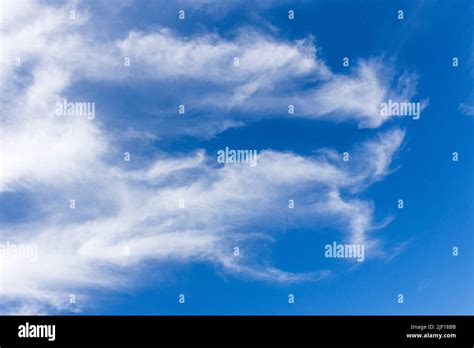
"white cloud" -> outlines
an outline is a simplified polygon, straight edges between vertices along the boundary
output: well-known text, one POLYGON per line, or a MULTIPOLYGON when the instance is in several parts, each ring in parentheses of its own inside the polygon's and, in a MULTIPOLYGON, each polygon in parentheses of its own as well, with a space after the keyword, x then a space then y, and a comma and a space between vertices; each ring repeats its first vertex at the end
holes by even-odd
MULTIPOLYGON (((290 195, 302 197, 295 215, 301 225, 313 223, 335 214, 341 223, 337 227, 347 232, 347 239, 376 244, 366 233, 374 228, 372 204, 357 197, 358 192, 390 172, 390 164, 405 135, 397 128, 355 148, 350 165, 343 165, 334 151, 321 152, 320 156, 308 157, 268 150, 260 152, 257 167, 230 164, 220 167, 203 151, 179 158, 165 156, 145 166, 126 170, 110 163, 106 157, 113 153, 113 138, 99 122, 78 118, 59 118, 53 114, 54 104, 67 96, 68 88, 81 79, 124 81, 128 76, 121 65, 124 54, 129 55, 142 73, 153 80, 176 82, 180 77, 220 85, 231 97, 225 100, 238 107, 266 109, 280 99, 290 79, 308 79, 319 83, 301 102, 308 117, 341 111, 371 128, 385 121, 374 114, 373 105, 390 92, 378 66, 371 63, 361 64, 350 77, 333 74, 316 56, 317 49, 311 39, 293 42, 280 41, 252 31, 242 31, 233 41, 210 35, 183 39, 165 28, 149 34, 132 32, 119 42, 98 42, 93 39, 93 29, 84 27, 90 14, 80 10, 77 23, 68 20, 70 5, 56 6, 9 2, 3 9, 1 40, 5 50, 0 61, 2 89, 2 138, 0 191, 24 190, 35 197, 45 215, 30 223, 2 225, 1 233, 6 241, 37 244, 39 253, 37 262, 15 257, 3 258, 0 291, 3 302, 20 302, 17 312, 40 312, 66 309, 69 292, 85 297, 91 288, 118 289, 132 286, 134 278, 125 276, 132 270, 139 270, 145 261, 208 262, 225 271, 259 279, 286 282, 306 279, 317 280, 329 274, 323 269, 312 273, 296 274, 277 269, 249 251, 238 258, 232 257, 232 248, 238 241, 243 246, 254 246, 255 238, 268 242, 281 226, 274 217, 284 211, 290 195), (15 68, 12 63, 17 56, 22 57, 22 68, 15 68), (69 209, 68 202, 73 197, 77 202, 76 210, 69 209), (234 68, 232 58, 240 56, 240 68, 234 68), (179 209, 179 200, 185 200, 185 209, 179 209)), ((213 101, 202 99, 203 106, 212 107, 213 101)))
POLYGON ((474 106, 468 104, 462 103, 459 106, 459 110, 465 114, 469 116, 474 116, 474 106))
MULTIPOLYGON (((294 154, 265 151, 260 153, 257 166, 227 164, 219 169, 212 163, 213 157, 205 157, 202 151, 188 158, 156 160, 146 170, 126 171, 110 168, 93 177, 76 179, 83 195, 76 200, 92 209, 96 215, 80 221, 70 221, 70 210, 63 204, 62 210, 56 199, 52 201, 44 200, 43 204, 51 204, 56 207, 47 218, 24 226, 3 229, 2 234, 17 243, 37 244, 39 249, 38 262, 8 260, 3 263, 2 294, 5 299, 31 296, 57 307, 66 306, 67 294, 73 290, 81 294, 82 289, 101 287, 117 288, 130 286, 130 279, 122 277, 129 267, 136 267, 145 260, 186 262, 193 261, 209 262, 228 272, 266 280, 280 281, 315 280, 328 275, 328 271, 322 270, 306 274, 295 274, 276 269, 255 258, 252 240, 270 236, 282 226, 273 217, 286 211, 289 197, 300 197, 295 215, 301 226, 310 226, 331 216, 337 216, 337 227, 348 232, 348 241, 366 243, 368 256, 377 242, 366 234, 374 228, 372 203, 356 198, 343 199, 341 193, 352 195, 346 188, 367 185, 386 173, 392 157, 403 137, 399 130, 394 130, 360 146, 352 161, 360 161, 360 166, 350 168, 323 156, 305 158, 294 154), (232 253, 236 242, 248 255, 235 258, 232 253), (178 206, 181 199, 186 203, 183 209, 178 206), (195 171, 195 175, 185 175, 189 171, 195 171), (104 207, 113 207, 105 214, 104 207)), ((61 197, 66 187, 61 183, 50 185, 50 190, 58 190, 56 197, 61 197)))
MULTIPOLYGON (((234 40, 226 40, 216 35, 207 34, 189 38, 179 37, 169 29, 163 28, 151 33, 131 32, 125 40, 118 42, 118 46, 121 52, 121 56, 130 58, 133 69, 149 79, 161 81, 165 80, 174 84, 183 84, 192 79, 200 84, 217 85, 227 90, 228 96, 219 102, 225 103, 227 107, 239 105, 259 91, 272 90, 275 85, 283 83, 286 79, 295 79, 310 75, 314 79, 327 77, 330 73, 325 64, 316 59, 316 48, 310 38, 291 42, 279 41, 252 30, 242 30, 234 40)), ((211 93, 211 99, 217 97, 211 93)))
MULTIPOLYGON (((208 110, 208 115, 201 121, 207 123, 200 127, 202 134, 198 134, 188 127, 176 127, 180 132, 190 132, 195 135, 206 136, 241 124, 230 117, 222 117, 221 113, 234 108, 243 112, 253 111, 252 118, 242 119, 248 121, 270 116, 286 114, 288 104, 294 104, 296 108, 295 116, 314 118, 325 117, 336 121, 354 120, 362 127, 376 128, 390 117, 379 114, 380 103, 387 100, 409 100, 415 95, 416 79, 412 74, 405 73, 397 77, 394 70, 380 60, 374 59, 360 62, 348 70, 350 74, 337 74, 331 71, 319 56, 314 38, 310 37, 290 42, 278 39, 250 28, 239 30, 233 39, 225 39, 215 34, 204 34, 187 37, 180 36, 168 28, 161 28, 149 33, 134 31, 124 34, 125 39, 112 39, 99 41, 95 36, 93 12, 84 7, 67 4, 60 6, 7 2, 2 19, 2 57, 0 61, 5 102, 27 82, 27 72, 44 70, 46 75, 53 67, 64 73, 64 87, 85 79, 133 83, 144 79, 161 84, 157 88, 179 91, 179 95, 193 107, 208 110), (68 12, 74 8, 77 13, 76 19, 70 21, 68 12), (23 66, 19 68, 13 64, 16 57, 21 57, 23 66), (126 56, 131 59, 131 68, 124 67, 123 60, 126 56), (197 87, 190 91, 182 87, 193 83, 197 87), (314 87, 303 90, 300 86, 310 82, 314 87), (235 57, 239 58, 239 67, 234 66, 235 57)), ((61 82, 54 77, 49 83, 61 82)), ((39 87, 37 93, 48 88, 39 87)))
POLYGON ((259 109, 265 109, 279 115, 287 114, 289 105, 293 105, 295 110, 293 117, 301 117, 311 119, 325 119, 337 122, 354 120, 360 128, 378 128, 391 117, 380 113, 381 103, 389 100, 408 101, 415 95, 416 83, 416 75, 404 73, 399 76, 394 75, 393 67, 386 66, 379 59, 371 59, 366 61, 362 60, 355 64, 348 74, 333 74, 317 83, 313 87, 302 91, 296 90, 285 91, 276 97, 261 94, 247 101, 243 107, 257 113, 259 109))
POLYGON ((348 75, 333 73, 317 55, 317 49, 312 38, 289 43, 274 40, 254 31, 242 31, 233 41, 225 40, 215 35, 206 35, 193 38, 182 38, 165 28, 149 34, 134 32, 118 44, 124 56, 130 57, 137 70, 150 79, 162 80, 166 79, 178 84, 180 79, 196 79, 199 83, 218 84, 220 90, 225 87, 225 92, 206 92, 208 96, 197 96, 192 102, 202 107, 212 106, 218 109, 238 108, 250 109, 257 114, 252 117, 263 117, 262 111, 284 114, 289 104, 293 104, 297 110, 296 116, 312 118, 326 117, 337 121, 355 119, 361 127, 375 128, 385 122, 390 116, 380 114, 380 104, 389 100, 409 101, 415 94, 416 86, 416 75, 404 73, 397 77, 392 67, 384 65, 380 59, 360 60, 348 75), (292 85, 302 79, 310 79, 315 86, 304 91, 292 85), (232 66, 234 57, 239 57, 239 67, 232 66))
POLYGON ((71 178, 92 174, 89 169, 106 150, 107 141, 99 128, 85 118, 57 116, 54 113, 56 103, 61 100, 60 93, 69 83, 68 73, 59 69, 48 66, 41 66, 33 70, 31 84, 20 92, 16 98, 12 98, 2 106, 2 118, 0 160, 1 168, 0 191, 7 191, 37 183, 53 183, 59 181, 67 181, 71 178))

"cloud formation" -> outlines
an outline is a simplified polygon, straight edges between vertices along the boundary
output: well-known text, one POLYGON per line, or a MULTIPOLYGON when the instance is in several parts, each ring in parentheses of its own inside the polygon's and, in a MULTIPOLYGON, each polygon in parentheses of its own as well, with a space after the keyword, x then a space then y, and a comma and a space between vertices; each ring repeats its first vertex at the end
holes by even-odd
POLYGON ((105 80, 116 85, 148 80, 177 89, 193 81, 200 87, 209 86, 205 97, 197 91, 188 98, 197 106, 210 112, 203 122, 220 123, 220 127, 203 127, 208 135, 238 124, 224 111, 224 120, 215 118, 215 110, 254 110, 257 118, 278 116, 285 112, 288 104, 295 104, 298 116, 314 119, 355 120, 360 127, 376 128, 387 120, 378 113, 377 107, 384 98, 410 98, 414 93, 412 75, 404 74, 395 79, 378 60, 361 61, 349 75, 335 74, 318 56, 318 49, 311 37, 289 42, 252 30, 241 30, 232 40, 209 34, 181 37, 169 29, 161 28, 152 32, 130 31, 120 39, 96 40, 89 18, 94 14, 81 7, 76 20, 69 19, 72 4, 52 5, 7 2, 2 8, 1 35, 2 46, 1 67, 2 137, 0 190, 4 204, 9 204, 5 193, 24 194, 35 198, 27 208, 41 212, 34 221, 3 223, 0 232, 3 240, 18 244, 38 245, 38 258, 35 262, 20 256, 3 258, 0 285, 1 303, 15 313, 71 310, 67 300, 70 293, 85 297, 90 289, 111 289, 132 287, 134 276, 127 276, 133 269, 138 274, 146 262, 206 262, 225 272, 258 279, 285 282, 322 279, 329 274, 327 270, 316 270, 311 273, 293 273, 278 269, 251 250, 256 240, 269 244, 278 237, 279 223, 275 217, 287 213, 289 198, 302 197, 295 212, 295 220, 301 227, 326 224, 344 231, 349 242, 367 244, 367 253, 377 248, 377 240, 368 233, 376 227, 373 203, 357 196, 366 188, 390 173, 390 165, 404 138, 404 131, 397 128, 380 132, 370 140, 354 146, 349 164, 342 161, 342 155, 331 149, 310 157, 268 149, 259 153, 257 167, 231 164, 217 165, 214 155, 201 149, 185 155, 165 155, 128 168, 118 161, 117 140, 108 131, 106 119, 92 121, 85 118, 54 116, 54 104, 66 98, 71 99, 71 88, 82 81, 97 83, 105 80), (130 57, 134 73, 122 64, 125 57, 130 57), (236 244, 243 250, 238 258, 232 254, 236 244), (302 90, 301 82, 312 83, 312 88, 302 90), (78 207, 69 209, 69 200, 74 199, 78 207), (21 66, 15 66, 15 58, 21 58, 21 66), (233 66, 236 56, 239 60, 239 67, 233 66))

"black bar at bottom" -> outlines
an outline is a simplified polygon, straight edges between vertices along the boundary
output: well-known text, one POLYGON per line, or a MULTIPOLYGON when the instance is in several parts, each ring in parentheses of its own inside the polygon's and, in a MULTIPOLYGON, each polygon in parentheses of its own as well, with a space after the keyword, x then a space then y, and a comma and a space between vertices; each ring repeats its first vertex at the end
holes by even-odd
POLYGON ((244 344, 248 343, 293 345, 300 344, 335 344, 354 345, 381 344, 398 345, 402 344, 431 346, 436 345, 473 347, 474 316, 5 316, 0 316, 0 348, 31 345, 36 346, 72 345, 76 344, 99 345, 124 345, 136 346, 150 344, 244 344))

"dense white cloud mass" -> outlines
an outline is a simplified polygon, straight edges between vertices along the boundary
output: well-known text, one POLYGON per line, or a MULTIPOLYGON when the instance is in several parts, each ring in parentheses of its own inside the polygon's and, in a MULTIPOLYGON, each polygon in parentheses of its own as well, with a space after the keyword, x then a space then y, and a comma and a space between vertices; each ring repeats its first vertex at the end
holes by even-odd
POLYGON ((2 239, 13 243, 38 245, 37 261, 16 257, 2 258, 0 292, 3 303, 16 304, 10 311, 26 313, 67 309, 68 293, 83 295, 91 288, 119 288, 132 286, 133 276, 124 276, 146 261, 208 262, 225 271, 259 279, 285 282, 326 277, 329 272, 321 270, 306 274, 293 274, 273 267, 244 248, 255 240, 272 241, 279 226, 277 217, 287 210, 288 199, 305 191, 295 216, 300 226, 326 222, 327 217, 336 216, 336 227, 346 232, 348 241, 367 244, 375 250, 377 241, 367 233, 375 228, 373 203, 356 197, 358 193, 390 172, 390 164, 404 138, 404 132, 397 128, 379 133, 373 139, 354 146, 350 164, 343 163, 340 154, 328 150, 312 157, 304 157, 294 153, 268 150, 259 153, 257 167, 229 164, 218 166, 214 155, 201 150, 179 158, 169 156, 151 160, 141 168, 126 169, 109 161, 113 141, 105 124, 78 117, 59 117, 54 114, 54 104, 69 96, 68 89, 80 80, 109 80, 117 84, 133 78, 122 65, 126 56, 147 79, 179 84, 188 79, 219 86, 222 91, 207 99, 195 96, 203 106, 221 108, 214 100, 238 108, 250 108, 266 118, 270 106, 295 99, 303 117, 316 118, 324 115, 339 120, 354 119, 363 127, 379 127, 386 119, 378 113, 377 107, 386 97, 410 98, 414 93, 409 75, 404 75, 393 89, 393 74, 387 79, 381 63, 375 60, 361 62, 350 75, 334 74, 317 56, 317 49, 310 38, 294 42, 285 42, 251 30, 242 31, 232 40, 206 35, 184 38, 164 28, 148 33, 132 31, 119 40, 95 41, 92 30, 85 25, 90 15, 83 8, 75 22, 69 19, 70 6, 42 5, 38 3, 2 2, 1 34, 2 135, 0 192, 28 192, 40 203, 42 215, 34 221, 21 224, 4 224, 0 231, 2 239), (286 90, 287 81, 310 78, 316 84, 310 91, 286 90), (232 248, 241 244, 243 252, 239 258, 233 257, 232 248), (76 199, 78 213, 68 207, 70 198, 76 199), (239 67, 233 67, 235 57, 239 57, 239 67), (19 68, 14 64, 17 57, 22 60, 19 68), (282 96, 285 92, 294 93, 294 97, 282 96))
POLYGON ((243 32, 233 41, 226 41, 215 35, 206 35, 188 39, 176 37, 169 29, 162 29, 150 34, 131 32, 126 39, 117 43, 124 57, 128 57, 146 70, 152 78, 164 79, 174 77, 186 77, 219 83, 230 83, 234 82, 245 83, 251 79, 266 75, 270 78, 280 79, 287 76, 296 76, 306 74, 313 71, 323 74, 327 74, 327 68, 323 65, 318 65, 315 59, 316 48, 308 41, 299 41, 292 43, 279 42, 255 32, 243 32))
POLYGON ((240 104, 257 92, 263 90, 272 90, 276 84, 280 84, 289 78, 297 78, 311 74, 313 78, 323 78, 329 76, 329 70, 323 63, 316 59, 316 49, 310 39, 293 42, 280 42, 253 31, 242 31, 234 41, 227 41, 215 35, 206 35, 188 39, 180 38, 167 29, 162 29, 154 33, 148 34, 131 32, 127 38, 118 44, 120 48, 122 55, 131 59, 145 75, 155 79, 168 79, 185 78, 196 79, 203 83, 211 83, 225 86, 229 91, 230 98, 226 98, 224 102, 220 102, 226 107, 240 104))

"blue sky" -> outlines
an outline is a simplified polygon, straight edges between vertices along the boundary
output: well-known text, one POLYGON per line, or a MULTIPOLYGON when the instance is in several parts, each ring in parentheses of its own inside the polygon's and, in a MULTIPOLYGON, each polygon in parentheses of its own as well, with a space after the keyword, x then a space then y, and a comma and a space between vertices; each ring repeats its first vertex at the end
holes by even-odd
POLYGON ((472 1, 284 1, 236 2, 147 1, 109 1, 2 3, 1 113, 2 119, 2 175, 0 185, 0 236, 2 245, 37 246, 37 257, 3 252, 0 277, 1 313, 222 315, 269 314, 337 315, 400 314, 474 314, 473 96, 472 1), (365 260, 325 258, 325 245, 335 242, 365 246, 365 260), (259 163, 253 168, 247 163, 217 163, 215 154, 224 148, 257 150, 259 163), (421 103, 421 117, 380 115, 380 104, 389 101, 421 103), (56 103, 64 101, 95 104, 95 118, 54 114, 56 103), (295 10, 295 20, 288 20, 288 10, 295 10), (185 105, 185 115, 178 114, 178 105, 185 105), (288 104, 295 105, 295 114, 288 114, 288 104), (288 199, 295 200, 295 209, 288 209, 288 199), (396 207, 399 198, 404 199, 404 209, 396 207), (185 294, 185 304, 177 302, 179 294, 185 294), (179 10, 185 10, 185 20, 178 19, 179 10), (452 67, 453 56, 459 58, 459 66, 452 67), (350 154, 349 162, 342 161, 344 151, 350 154), (288 294, 295 295, 295 303, 288 303, 288 294), (240 67, 233 66, 234 57, 240 58, 240 67), (349 67, 342 66, 344 56, 349 58, 349 67), (453 152, 459 153, 459 161, 452 161, 453 152), (124 152, 130 153, 131 161, 124 161, 124 152), (399 293, 404 295, 404 303, 397 303, 399 293), (240 256, 232 254, 238 245, 240 256))

